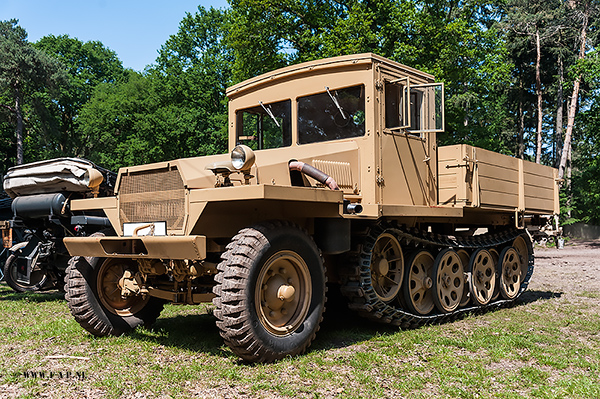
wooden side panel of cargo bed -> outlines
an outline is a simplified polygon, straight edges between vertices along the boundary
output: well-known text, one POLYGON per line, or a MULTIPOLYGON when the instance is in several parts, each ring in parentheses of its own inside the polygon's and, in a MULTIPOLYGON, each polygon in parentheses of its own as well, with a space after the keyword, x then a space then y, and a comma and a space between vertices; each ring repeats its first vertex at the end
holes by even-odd
POLYGON ((446 205, 475 207, 486 209, 513 212, 517 210, 525 213, 544 214, 558 213, 558 187, 556 181, 557 171, 553 168, 467 145, 440 146, 438 150, 439 192, 439 205, 446 205))

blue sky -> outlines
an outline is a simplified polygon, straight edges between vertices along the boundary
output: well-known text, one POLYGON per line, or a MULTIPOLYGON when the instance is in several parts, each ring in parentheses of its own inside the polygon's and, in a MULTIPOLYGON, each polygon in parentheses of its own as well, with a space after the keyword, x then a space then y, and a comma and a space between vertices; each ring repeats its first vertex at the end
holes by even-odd
POLYGON ((155 61, 159 49, 171 35, 177 33, 179 23, 187 12, 194 13, 199 6, 221 8, 228 7, 227 0, 76 0, 0 0, 0 20, 18 19, 20 24, 28 33, 29 42, 34 42, 47 35, 52 34, 56 36, 65 34, 79 39, 84 42, 92 40, 100 41, 107 47, 116 52, 125 67, 140 71, 155 61))

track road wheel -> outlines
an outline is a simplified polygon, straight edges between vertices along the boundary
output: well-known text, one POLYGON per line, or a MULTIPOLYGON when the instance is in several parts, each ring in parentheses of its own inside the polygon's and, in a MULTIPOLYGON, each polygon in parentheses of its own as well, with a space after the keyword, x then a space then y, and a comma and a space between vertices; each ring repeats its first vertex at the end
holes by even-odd
MULTIPOLYGON (((491 247, 488 251, 492 257, 493 264, 497 266, 499 262, 500 258, 500 254, 499 253, 496 249, 492 248, 491 247)), ((495 301, 500 295, 500 291, 498 282, 496 282, 493 296, 492 297, 491 301, 495 301)))
POLYGON ((16 292, 31 292, 51 288, 52 285, 46 270, 39 269, 35 267, 30 276, 30 283, 27 284, 17 281, 17 255, 12 253, 8 258, 4 266, 4 277, 8 285, 16 292))
POLYGON ((519 292, 520 287, 523 280, 521 258, 515 248, 511 247, 507 247, 500 253, 500 260, 498 264, 499 288, 501 296, 505 299, 514 299, 519 292))
POLYGON ((403 287, 404 301, 409 310, 420 315, 425 315, 431 312, 435 306, 433 298, 433 284, 432 273, 435 259, 427 250, 422 250, 412 254, 407 261, 408 266, 405 270, 405 274, 403 287))
POLYGON ((402 250, 400 244, 395 236, 390 231, 386 231, 379 235, 373 247, 371 257, 371 279, 373 288, 378 298, 383 302, 388 303, 394 300, 397 296, 400 290, 404 273, 404 262, 402 250))
POLYGON ((464 268, 460 257, 457 252, 451 249, 445 249, 439 253, 435 260, 433 268, 433 299, 437 309, 442 313, 448 313, 457 309, 460 304, 463 297, 464 285, 464 268))
POLYGON ((513 241, 512 246, 518 253, 521 259, 521 269, 522 281, 527 274, 529 266, 529 261, 531 254, 532 249, 531 244, 531 240, 527 234, 522 234, 513 241))
POLYGON ((494 293, 496 278, 495 266, 492 255, 486 249, 477 249, 472 255, 470 260, 469 269, 471 276, 469 285, 471 297, 476 305, 485 305, 490 302, 494 293))
POLYGON ((269 362, 303 353, 314 339, 323 315, 326 297, 325 272, 319 250, 310 236, 293 224, 277 221, 259 224, 242 230, 229 243, 218 267, 219 272, 215 278, 217 283, 214 289, 216 296, 212 301, 216 307, 214 312, 221 335, 234 353, 246 361, 259 362, 269 362))
MULTIPOLYGON (((464 281, 465 285, 463 291, 463 295, 459 307, 463 307, 467 305, 470 301, 470 291, 468 287, 468 280, 465 273, 464 281)), ((465 270, 468 266, 470 261, 470 257, 467 251, 463 249, 461 249, 456 252, 460 258, 462 263, 465 270)))
POLYGON ((127 273, 135 274, 137 270, 137 263, 132 260, 111 258, 85 257, 73 257, 69 262, 65 279, 65 285, 66 297, 70 311, 80 325, 86 330, 95 336, 120 335, 140 326, 148 326, 154 323, 162 310, 164 301, 158 298, 137 296, 121 297, 120 279, 127 273))

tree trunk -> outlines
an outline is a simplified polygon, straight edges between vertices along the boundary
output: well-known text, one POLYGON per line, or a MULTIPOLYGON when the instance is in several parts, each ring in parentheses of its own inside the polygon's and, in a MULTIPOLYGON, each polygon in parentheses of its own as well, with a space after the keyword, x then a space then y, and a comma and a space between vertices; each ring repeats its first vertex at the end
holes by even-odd
POLYGON ((541 75, 540 71, 541 59, 541 47, 539 29, 536 25, 535 40, 536 38, 536 85, 537 107, 537 123, 536 136, 537 140, 536 153, 536 163, 541 163, 542 143, 542 124, 543 120, 542 101, 541 75))
POLYGON ((560 158, 560 144, 562 140, 563 130, 563 118, 564 96, 563 92, 564 74, 564 67, 562 57, 559 53, 558 60, 559 74, 559 78, 557 94, 557 102, 556 123, 554 145, 554 164, 558 169, 560 158))
MULTIPOLYGON (((559 169, 558 176, 561 180, 564 176, 568 158, 570 154, 572 133, 577 109, 579 92, 582 77, 581 72, 576 78, 574 82, 573 91, 569 108, 567 125, 559 169)), ((581 60, 585 58, 585 53, 587 41, 587 30, 589 19, 588 9, 585 11, 583 18, 582 27, 580 36, 581 44, 578 59, 581 60)))
POLYGON ((16 128, 16 137, 17 151, 16 164, 19 165, 24 164, 23 136, 23 119, 21 107, 21 94, 17 85, 14 89, 15 99, 16 128))
POLYGON ((571 156, 572 158, 572 150, 569 146, 569 153, 567 158, 566 175, 566 179, 567 183, 566 187, 567 191, 567 219, 571 219, 572 215, 572 211, 573 193, 571 185, 572 161, 571 156))

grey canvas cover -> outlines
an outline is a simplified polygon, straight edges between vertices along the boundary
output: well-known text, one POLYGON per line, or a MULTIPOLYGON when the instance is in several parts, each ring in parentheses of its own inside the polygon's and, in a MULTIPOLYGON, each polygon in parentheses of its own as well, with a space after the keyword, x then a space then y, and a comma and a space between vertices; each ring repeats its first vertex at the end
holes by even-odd
POLYGON ((4 178, 3 187, 7 194, 12 198, 19 196, 36 194, 62 192, 85 192, 90 190, 87 185, 89 177, 88 170, 94 168, 94 164, 88 160, 73 158, 59 158, 55 159, 36 162, 17 166, 10 168, 4 178))

